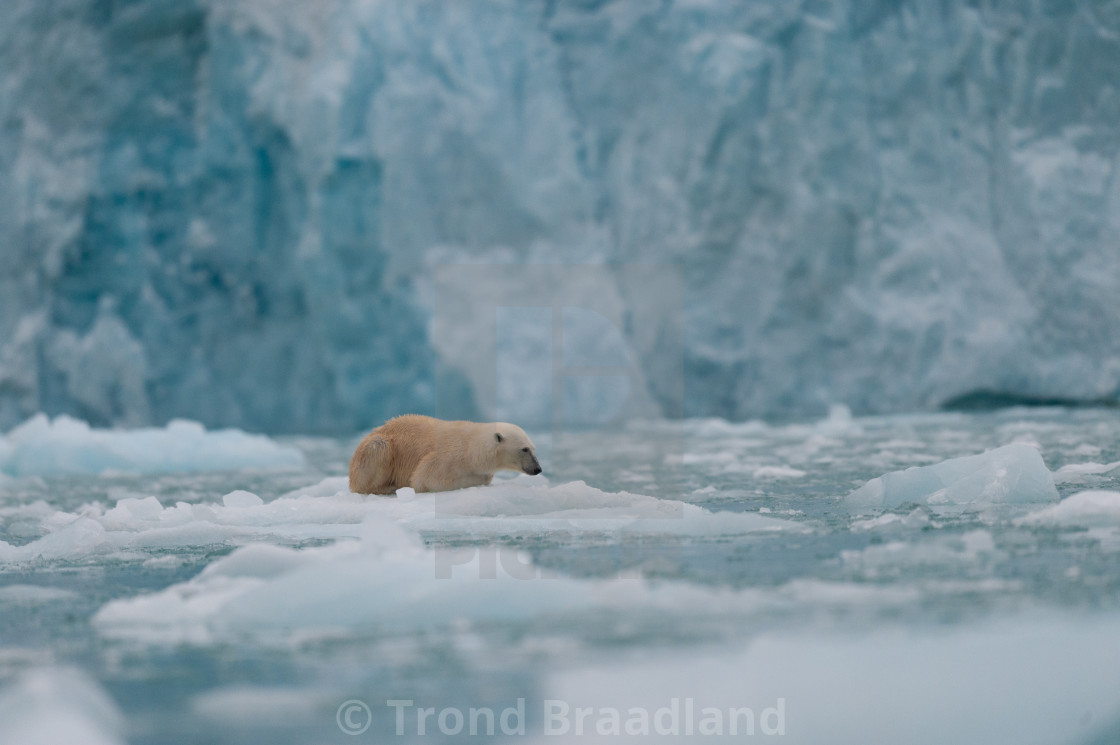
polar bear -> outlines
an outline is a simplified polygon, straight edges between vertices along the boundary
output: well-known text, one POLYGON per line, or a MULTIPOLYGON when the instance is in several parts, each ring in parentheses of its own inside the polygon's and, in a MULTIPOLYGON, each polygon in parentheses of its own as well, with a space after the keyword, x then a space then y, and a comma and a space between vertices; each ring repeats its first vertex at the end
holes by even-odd
POLYGON ((403 415, 392 419, 369 433, 358 445, 350 461, 349 486, 353 493, 392 494, 401 487, 411 487, 417 492, 435 492, 489 484, 498 470, 509 470, 534 475, 542 473, 533 443, 520 427, 504 422, 482 423, 463 421, 447 421, 420 415, 403 415))

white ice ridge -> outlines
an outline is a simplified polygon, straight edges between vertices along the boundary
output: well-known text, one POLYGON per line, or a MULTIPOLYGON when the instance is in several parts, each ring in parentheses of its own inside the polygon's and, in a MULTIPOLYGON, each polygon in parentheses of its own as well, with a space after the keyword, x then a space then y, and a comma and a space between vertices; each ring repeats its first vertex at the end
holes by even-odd
POLYGON ((295 448, 282 445, 267 437, 231 429, 208 431, 199 423, 183 420, 174 420, 162 428, 145 428, 126 430, 95 430, 84 422, 61 415, 53 420, 40 413, 0 437, 0 472, 13 476, 50 476, 66 474, 97 474, 116 471, 139 473, 162 473, 224 470, 297 468, 304 464, 303 454, 295 448))
POLYGON ((163 550, 229 544, 236 545, 263 538, 298 541, 360 536, 366 519, 389 520, 415 532, 457 534, 479 537, 588 533, 670 534, 694 536, 746 534, 760 532, 805 531, 809 528, 797 522, 750 513, 713 512, 692 504, 625 492, 608 493, 576 481, 552 487, 538 477, 445 493, 416 495, 405 489, 398 498, 349 493, 345 477, 336 477, 267 502, 250 492, 238 491, 225 495, 220 503, 163 505, 155 496, 122 498, 111 508, 101 503, 90 503, 74 512, 57 511, 40 501, 26 506, 0 507, 0 519, 38 525, 41 537, 19 546, 0 541, 0 563, 17 563, 38 560, 76 560, 97 555, 143 556, 163 550))
POLYGON ((1046 467, 1037 449, 1025 443, 1014 443, 981 454, 951 459, 932 465, 891 472, 871 480, 847 496, 844 501, 849 508, 860 511, 894 508, 906 503, 934 505, 988 505, 998 503, 1032 503, 1057 501, 1058 495, 1051 472, 1046 467))
POLYGON ((80 743, 84 745, 115 745, 122 742, 123 719, 116 706, 99 685, 80 670, 68 668, 35 668, 26 672, 13 683, 0 692, 0 742, 23 745, 58 745, 62 743, 80 743))
POLYGON ((1043 508, 1018 519, 1016 524, 1027 525, 1081 526, 1087 527, 1120 525, 1120 492, 1101 490, 1086 490, 1074 494, 1064 499, 1060 503, 1043 508))

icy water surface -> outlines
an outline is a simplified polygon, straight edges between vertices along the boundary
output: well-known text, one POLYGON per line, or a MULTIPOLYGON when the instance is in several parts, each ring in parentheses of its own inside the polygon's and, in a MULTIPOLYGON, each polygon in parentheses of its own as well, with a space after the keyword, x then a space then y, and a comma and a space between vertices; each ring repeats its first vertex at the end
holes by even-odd
MULTIPOLYGON (((779 426, 711 420, 635 424, 619 432, 535 434, 546 477, 500 479, 493 486, 442 495, 359 496, 347 493, 344 475, 354 440, 290 438, 275 442, 179 427, 98 441, 98 433, 47 425, 1 442, 0 479, 0 742, 50 741, 43 727, 74 728, 89 742, 178 743, 265 743, 487 741, 486 709, 494 712, 494 738, 512 741, 624 741, 644 731, 656 742, 727 737, 737 708, 737 738, 799 742, 1120 743, 1120 416, 1116 411, 1057 409, 853 419, 839 409, 823 422, 779 426), (1028 444, 947 489, 907 492, 892 509, 860 506, 845 497, 873 478, 1013 444, 1028 444), (215 447, 249 469, 209 471, 215 447), (40 453, 52 447, 69 455, 45 461, 40 453)), ((913 473, 883 479, 888 488, 912 489, 913 473)))

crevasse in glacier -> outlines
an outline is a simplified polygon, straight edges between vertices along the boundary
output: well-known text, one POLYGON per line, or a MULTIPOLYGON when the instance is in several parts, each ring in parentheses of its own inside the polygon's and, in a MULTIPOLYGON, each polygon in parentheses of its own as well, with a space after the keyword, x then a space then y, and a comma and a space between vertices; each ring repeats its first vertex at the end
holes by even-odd
MULTIPOLYGON (((684 373, 684 414, 737 417, 815 414, 838 401, 858 412, 927 408, 980 389, 1042 398, 1109 399, 1120 389, 1119 256, 1120 2, 980 4, 963 0, 584 1, 148 0, 9 0, 0 33, 0 421, 5 429, 39 411, 129 426, 187 416, 211 425, 282 431, 358 430, 396 412, 438 410, 436 379, 461 412, 476 408, 476 381, 432 332, 432 268, 455 263, 662 264, 680 272, 682 293, 683 348, 661 349, 657 335, 627 339, 635 369, 654 370, 674 354, 684 373)), ((481 313, 473 327, 492 334, 496 319, 481 313)), ((643 398, 667 406, 650 378, 643 398)))

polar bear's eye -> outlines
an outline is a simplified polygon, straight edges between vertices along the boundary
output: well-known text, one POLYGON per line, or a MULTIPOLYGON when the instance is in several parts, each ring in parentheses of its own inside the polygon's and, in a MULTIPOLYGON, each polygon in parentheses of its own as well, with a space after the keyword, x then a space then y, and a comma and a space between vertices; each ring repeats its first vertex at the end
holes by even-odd
POLYGON ((525 447, 521 449, 521 452, 527 453, 531 451, 530 450, 528 447, 525 447))
POLYGON ((495 437, 497 442, 501 443, 502 442, 504 438, 503 437, 500 433, 495 433, 495 437))

